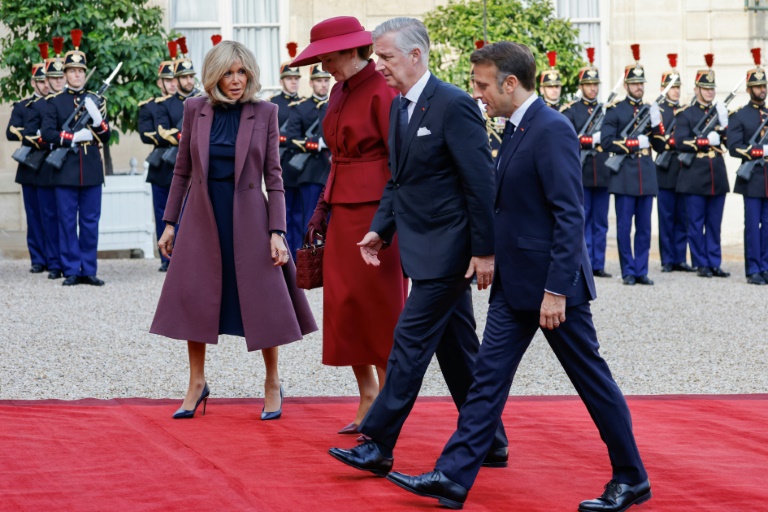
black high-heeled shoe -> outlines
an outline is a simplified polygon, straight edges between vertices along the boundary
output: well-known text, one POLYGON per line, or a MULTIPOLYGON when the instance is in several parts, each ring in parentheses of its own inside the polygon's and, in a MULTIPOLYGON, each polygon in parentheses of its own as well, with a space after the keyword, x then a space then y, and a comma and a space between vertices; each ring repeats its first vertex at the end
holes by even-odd
POLYGON ((193 418, 197 409, 201 402, 203 402, 203 406, 202 415, 205 415, 205 412, 207 404, 207 400, 210 394, 210 390, 208 384, 206 383, 203 390, 201 395, 196 402, 195 407, 191 410, 186 410, 180 407, 173 415, 172 419, 189 419, 193 418))
POLYGON ((261 420, 264 421, 271 420, 275 420, 280 418, 282 413, 283 391, 282 384, 280 387, 280 407, 277 411, 267 412, 264 411, 264 406, 262 409, 261 416, 261 420))

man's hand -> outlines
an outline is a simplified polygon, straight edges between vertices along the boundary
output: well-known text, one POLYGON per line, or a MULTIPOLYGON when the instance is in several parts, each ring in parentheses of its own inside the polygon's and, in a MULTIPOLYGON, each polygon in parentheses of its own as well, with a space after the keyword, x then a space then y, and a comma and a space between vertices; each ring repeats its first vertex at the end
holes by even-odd
POLYGON ((376 232, 368 232, 364 237, 357 245, 360 247, 361 255, 366 264, 377 267, 381 264, 378 258, 378 253, 384 243, 376 232))
POLYGON ((565 314, 566 296, 556 295, 545 291, 544 297, 540 309, 540 325, 542 329, 552 330, 558 328, 566 319, 565 314))
POLYGON ((470 261, 469 266, 465 274, 465 278, 469 279, 475 274, 477 274, 477 286, 479 291, 487 288, 492 284, 494 271, 494 265, 495 255, 490 255, 488 256, 473 256, 470 261))

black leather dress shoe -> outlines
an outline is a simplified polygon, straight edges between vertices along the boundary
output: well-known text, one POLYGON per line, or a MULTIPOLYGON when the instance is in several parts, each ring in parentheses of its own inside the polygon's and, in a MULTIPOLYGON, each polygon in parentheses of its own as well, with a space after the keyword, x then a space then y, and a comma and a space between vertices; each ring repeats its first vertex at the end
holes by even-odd
POLYGON ((331 448, 329 451, 330 455, 344 463, 354 468, 365 471, 369 471, 378 476, 386 476, 391 470, 393 463, 393 458, 385 456, 377 442, 371 440, 363 443, 354 448, 350 449, 331 448))
POLYGON ((672 265, 672 271, 690 272, 694 272, 696 269, 684 262, 681 263, 672 265))
POLYGON ((593 270, 593 276, 597 277, 606 278, 611 278, 613 274, 608 273, 603 269, 596 269, 598 270, 593 270))
POLYGON ((760 273, 766 283, 768 284, 768 271, 763 271, 760 273))
POLYGON ((645 285, 654 285, 654 282, 650 279, 649 279, 647 275, 642 275, 644 276, 639 276, 635 278, 635 282, 638 284, 645 285))
POLYGON ((664 264, 663 266, 662 264, 661 271, 663 273, 668 273, 673 271, 674 270, 674 266, 671 264, 664 264))
POLYGON ((730 273, 728 272, 723 271, 720 267, 714 267, 716 268, 712 268, 712 273, 714 277, 717 277, 726 278, 730 276, 730 273))
POLYGON ((167 272, 169 264, 169 261, 163 261, 162 260, 161 265, 158 269, 159 272, 167 272))
POLYGON ((754 273, 747 276, 746 275, 747 283, 750 284, 756 285, 760 285, 767 284, 760 273, 754 273))
POLYGON ((623 512, 633 505, 639 505, 651 499, 652 495, 649 480, 633 486, 619 483, 612 479, 605 487, 605 490, 601 497, 591 500, 581 502, 578 508, 579 512, 623 512))
POLYGON ((396 472, 393 472, 387 475, 387 479, 402 488, 420 496, 430 497, 437 499, 440 504, 451 509, 462 509, 467 496, 468 490, 460 485, 450 480, 439 470, 417 476, 411 476, 396 472))
POLYGON ((45 271, 45 267, 44 265, 36 264, 32 264, 29 271, 31 273, 41 273, 45 271))
POLYGON ((78 279, 81 284, 85 284, 95 286, 102 286, 106 283, 104 281, 100 279, 95 276, 82 276, 78 279))
POLYGON ((70 276, 66 277, 62 284, 64 286, 73 286, 79 284, 79 280, 78 276, 70 276))
POLYGON ((628 285, 634 285, 636 284, 636 280, 634 276, 630 275, 629 275, 623 278, 623 284, 628 285))
POLYGON ((63 277, 63 272, 59 269, 53 269, 49 271, 48 278, 53 280, 58 279, 63 277))
POLYGON ((487 454, 482 464, 483 467, 496 468, 506 468, 508 465, 509 452, 507 447, 500 447, 502 448, 493 449, 487 454))
POLYGON ((697 270, 697 276, 702 277, 709 278, 713 277, 713 275, 712 270, 708 267, 699 267, 697 270))

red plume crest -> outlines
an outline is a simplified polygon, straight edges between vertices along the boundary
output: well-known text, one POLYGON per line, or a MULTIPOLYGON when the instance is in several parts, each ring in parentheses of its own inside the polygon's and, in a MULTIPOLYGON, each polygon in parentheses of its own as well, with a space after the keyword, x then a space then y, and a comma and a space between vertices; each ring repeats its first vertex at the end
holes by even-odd
POLYGON ((714 54, 709 53, 704 55, 705 61, 708 68, 711 68, 713 64, 714 58, 714 54))
POLYGON ((58 56, 62 53, 63 49, 64 38, 62 37, 53 37, 53 41, 54 53, 58 56))
POLYGON ((186 38, 187 37, 183 36, 179 37, 176 41, 183 56, 187 56, 188 50, 186 42, 186 38))
POLYGON ((222 41, 222 36, 218 34, 215 34, 211 36, 211 39, 212 41, 214 47, 222 41))
POLYGON ((634 59, 637 63, 640 59, 640 45, 638 44, 633 44, 631 45, 631 49, 633 56, 634 59))
POLYGON ((761 63, 761 48, 757 47, 759 48, 755 48, 751 49, 751 51, 755 65, 760 67, 761 63))
POLYGON ((667 55, 670 65, 672 69, 675 69, 677 65, 677 57, 679 56, 675 53, 671 53, 667 55))
POLYGON ((289 57, 292 59, 296 57, 297 53, 297 48, 298 46, 296 42, 290 42, 286 44, 286 47, 288 51, 289 57))
POLYGON ((83 33, 82 30, 78 29, 73 29, 70 33, 73 45, 77 51, 78 50, 80 46, 83 33))
POLYGON ((594 63, 595 52, 595 48, 591 47, 588 47, 587 49, 586 47, 587 57, 591 65, 595 64, 594 63))
POLYGON ((38 44, 40 51, 42 59, 44 60, 49 58, 49 43, 47 42, 42 42, 38 44))
POLYGON ((485 41, 483 40, 476 40, 474 44, 476 49, 480 49, 484 47, 485 43, 485 41))
POLYGON ((177 42, 172 40, 167 43, 171 59, 174 60, 177 58, 178 53, 177 42))
POLYGON ((556 66, 557 55, 556 51, 550 51, 548 52, 547 53, 547 57, 549 61, 550 67, 553 68, 556 66))

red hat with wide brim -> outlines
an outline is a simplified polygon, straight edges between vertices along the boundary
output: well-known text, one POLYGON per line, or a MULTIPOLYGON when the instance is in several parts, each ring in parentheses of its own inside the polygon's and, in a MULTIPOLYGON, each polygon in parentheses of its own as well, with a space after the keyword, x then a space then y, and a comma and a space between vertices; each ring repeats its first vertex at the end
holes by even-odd
POLYGON ((371 32, 366 30, 355 17, 343 16, 328 19, 316 24, 310 31, 310 44, 291 62, 291 66, 301 66, 319 63, 319 55, 371 45, 372 41, 371 32))

